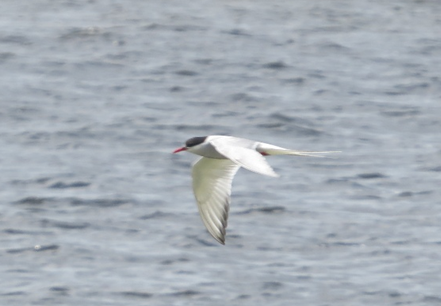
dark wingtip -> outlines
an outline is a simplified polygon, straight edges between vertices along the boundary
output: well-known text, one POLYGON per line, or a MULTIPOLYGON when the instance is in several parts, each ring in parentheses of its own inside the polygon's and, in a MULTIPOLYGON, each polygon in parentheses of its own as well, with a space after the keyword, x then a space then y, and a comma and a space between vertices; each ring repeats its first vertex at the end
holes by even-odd
POLYGON ((225 245, 225 235, 219 236, 212 235, 215 240, 220 243, 220 244, 225 245))

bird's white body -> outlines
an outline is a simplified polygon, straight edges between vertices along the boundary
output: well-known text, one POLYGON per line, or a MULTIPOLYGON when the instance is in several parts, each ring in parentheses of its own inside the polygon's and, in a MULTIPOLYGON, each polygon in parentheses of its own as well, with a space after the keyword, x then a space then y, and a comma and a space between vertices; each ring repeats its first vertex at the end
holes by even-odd
POLYGON ((329 152, 310 152, 291 150, 260 142, 229 136, 212 135, 207 137, 196 137, 188 140, 185 147, 177 149, 174 153, 182 151, 187 151, 202 156, 193 166, 192 173, 194 194, 197 201, 200 215, 207 229, 214 238, 219 242, 225 244, 225 238, 230 200, 232 179, 241 166, 251 171, 261 174, 274 177, 278 176, 267 162, 264 156, 271 155, 286 155, 309 156, 320 157, 319 153, 331 153, 329 152))

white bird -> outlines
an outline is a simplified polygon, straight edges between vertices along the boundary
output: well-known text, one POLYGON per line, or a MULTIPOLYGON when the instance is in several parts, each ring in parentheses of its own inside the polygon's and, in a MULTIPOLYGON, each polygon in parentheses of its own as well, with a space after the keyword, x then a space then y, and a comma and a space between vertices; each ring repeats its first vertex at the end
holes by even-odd
POLYGON ((331 153, 336 151, 320 152, 313 152, 292 150, 260 142, 229 136, 211 135, 213 136, 195 137, 187 140, 184 147, 176 149, 173 153, 184 151, 203 156, 195 162, 192 169, 193 187, 193 191, 197 202, 200 215, 205 226, 214 239, 220 243, 225 245, 225 239, 230 200, 232 180, 239 168, 242 167, 257 173, 273 177, 279 177, 267 162, 264 156, 273 155, 288 155, 322 157, 316 154, 327 153, 331 153))

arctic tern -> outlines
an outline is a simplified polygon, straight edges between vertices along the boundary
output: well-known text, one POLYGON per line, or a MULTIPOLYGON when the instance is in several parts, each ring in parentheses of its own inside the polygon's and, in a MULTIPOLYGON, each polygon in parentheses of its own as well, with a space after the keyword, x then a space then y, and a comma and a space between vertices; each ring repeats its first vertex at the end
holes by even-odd
POLYGON ((195 137, 188 139, 183 147, 176 149, 173 153, 185 151, 202 156, 194 164, 192 168, 193 190, 198 206, 199 213, 205 226, 214 239, 220 243, 225 245, 225 239, 230 200, 232 180, 237 171, 241 167, 260 174, 278 178, 278 176, 267 162, 264 156, 275 155, 288 155, 322 157, 316 154, 328 153, 332 153, 337 151, 317 152, 313 152, 292 150, 261 142, 229 136, 211 135, 212 136, 195 137))

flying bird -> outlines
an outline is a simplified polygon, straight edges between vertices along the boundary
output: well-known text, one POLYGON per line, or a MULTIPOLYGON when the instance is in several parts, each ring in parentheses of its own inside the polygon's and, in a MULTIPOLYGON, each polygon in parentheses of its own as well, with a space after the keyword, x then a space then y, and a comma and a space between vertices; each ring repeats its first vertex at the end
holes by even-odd
POLYGON ((231 188, 233 178, 240 167, 264 175, 275 177, 279 177, 267 162, 264 156, 275 155, 287 155, 323 157, 317 154, 336 152, 335 151, 321 152, 313 152, 292 150, 261 142, 229 136, 211 135, 212 136, 195 137, 188 139, 183 147, 176 149, 173 153, 185 151, 202 156, 194 164, 192 168, 193 190, 197 203, 200 215, 205 226, 214 239, 220 243, 225 244, 226 229, 230 202, 231 188))

